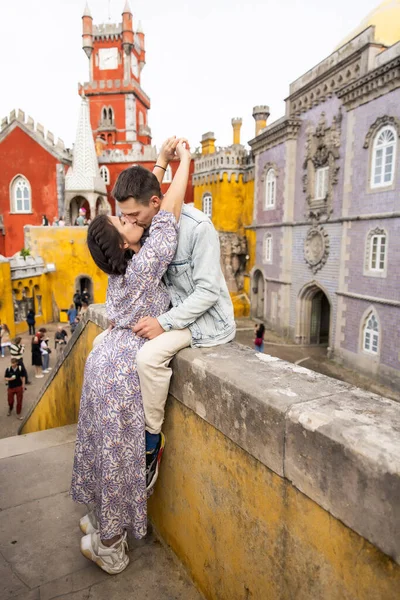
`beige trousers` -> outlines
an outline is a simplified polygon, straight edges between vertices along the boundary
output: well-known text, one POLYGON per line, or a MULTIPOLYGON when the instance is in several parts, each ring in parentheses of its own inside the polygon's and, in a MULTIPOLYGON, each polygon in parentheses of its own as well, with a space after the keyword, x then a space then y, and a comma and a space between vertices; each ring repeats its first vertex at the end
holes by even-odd
MULTIPOLYGON (((192 338, 190 330, 186 328, 181 330, 173 330, 165 332, 152 340, 147 341, 137 354, 137 366, 141 389, 145 416, 146 430, 154 434, 160 433, 164 418, 165 405, 168 394, 172 370, 169 366, 171 360, 177 352, 190 345, 192 338)), ((101 342, 109 331, 105 331, 96 337, 93 343, 93 348, 101 342)))

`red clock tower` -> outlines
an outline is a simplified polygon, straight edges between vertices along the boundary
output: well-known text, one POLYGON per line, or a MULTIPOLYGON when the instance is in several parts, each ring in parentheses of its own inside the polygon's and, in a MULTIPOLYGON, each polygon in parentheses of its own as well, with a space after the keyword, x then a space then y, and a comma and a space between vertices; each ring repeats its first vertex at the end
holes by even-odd
POLYGON ((79 92, 87 97, 89 101, 91 124, 96 143, 97 153, 103 150, 119 150, 125 153, 133 149, 137 151, 151 144, 151 133, 147 123, 147 112, 150 107, 150 100, 141 87, 140 79, 142 70, 145 64, 145 47, 144 34, 140 25, 134 32, 132 14, 127 0, 122 15, 122 23, 94 25, 88 5, 86 5, 83 17, 83 48, 89 60, 89 82, 79 86, 79 92))
MULTIPOLYGON (((83 48, 89 60, 89 81, 79 86, 79 93, 87 98, 89 105, 91 129, 93 133, 101 176, 106 184, 108 201, 115 215, 115 203, 111 193, 115 182, 120 172, 133 164, 140 164, 152 171, 157 157, 157 150, 151 143, 151 131, 148 125, 148 111, 150 107, 150 100, 141 87, 141 73, 145 63, 145 39, 140 23, 135 30, 128 0, 126 0, 121 23, 117 24, 110 23, 94 25, 87 3, 83 16, 83 48)), ((161 186, 162 193, 166 192, 178 167, 178 160, 173 160, 168 168, 161 186)), ((193 189, 190 177, 185 202, 193 202, 193 189)), ((194 166, 193 160, 190 168, 192 174, 194 166)))

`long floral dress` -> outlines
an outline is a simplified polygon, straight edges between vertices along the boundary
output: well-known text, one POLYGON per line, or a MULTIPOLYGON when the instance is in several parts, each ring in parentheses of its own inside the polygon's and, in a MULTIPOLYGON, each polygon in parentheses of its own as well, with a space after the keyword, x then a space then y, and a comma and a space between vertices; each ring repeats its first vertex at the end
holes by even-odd
POLYGON ((177 225, 173 214, 161 210, 153 219, 150 234, 139 253, 133 256, 124 276, 109 276, 106 305, 108 319, 116 325, 99 345, 92 350, 86 361, 78 424, 71 488, 71 496, 77 503, 94 504, 95 513, 100 525, 101 539, 109 539, 121 533, 124 528, 131 530, 136 538, 142 538, 147 532, 147 502, 145 468, 145 421, 140 387, 136 366, 136 354, 145 341, 136 336, 130 328, 142 317, 147 315, 157 317, 168 309, 169 297, 161 279, 173 257, 177 246, 177 225))

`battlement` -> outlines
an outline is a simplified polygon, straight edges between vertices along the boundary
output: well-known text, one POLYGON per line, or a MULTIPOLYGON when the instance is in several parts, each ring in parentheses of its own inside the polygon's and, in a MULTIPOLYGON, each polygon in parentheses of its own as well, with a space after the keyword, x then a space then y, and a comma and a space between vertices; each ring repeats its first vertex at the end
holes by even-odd
POLYGON ((3 118, 0 123, 0 137, 3 137, 9 127, 16 123, 22 126, 24 130, 41 143, 45 145, 54 152, 58 154, 63 159, 69 161, 73 158, 70 149, 66 148, 63 140, 59 138, 55 142, 55 135, 49 130, 46 131, 44 126, 40 122, 35 123, 34 119, 29 114, 26 118, 24 110, 18 109, 18 111, 12 110, 9 115, 3 118))
POLYGON ((104 24, 93 25, 93 35, 95 40, 110 40, 118 39, 122 34, 122 23, 102 23, 104 24))
POLYGON ((201 183, 201 179, 205 177, 208 179, 204 182, 210 183, 210 178, 217 180, 222 180, 224 173, 227 173, 230 180, 233 176, 238 180, 240 174, 246 175, 249 170, 253 169, 253 162, 248 151, 241 145, 234 144, 227 147, 217 147, 213 153, 205 155, 199 152, 195 155, 193 183, 201 183))

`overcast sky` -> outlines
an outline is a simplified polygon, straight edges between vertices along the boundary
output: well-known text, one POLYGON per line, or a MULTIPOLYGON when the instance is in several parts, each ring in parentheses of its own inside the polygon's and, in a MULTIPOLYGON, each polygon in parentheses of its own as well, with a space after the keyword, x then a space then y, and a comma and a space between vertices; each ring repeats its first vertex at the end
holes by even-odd
MULTIPOLYGON (((153 102, 148 119, 157 146, 169 134, 187 135, 193 148, 199 145, 202 133, 213 130, 220 145, 230 144, 232 139, 230 119, 237 116, 243 118, 242 142, 252 139, 254 132, 252 106, 260 104, 270 105, 270 123, 284 114, 284 99, 288 94, 289 84, 330 54, 334 48, 377 4, 377 0, 337 0, 327 3, 316 0, 184 0, 130 0, 135 26, 141 19, 146 37, 147 63, 142 73, 142 86, 153 102)), ((0 118, 4 117, 14 108, 21 108, 70 146, 74 141, 79 103, 77 84, 88 80, 88 61, 81 47, 81 17, 85 4, 84 0, 1 1, 0 16, 1 32, 0 41, 0 118)), ((88 0, 95 23, 108 22, 110 13, 112 22, 120 22, 125 0, 88 0)))

